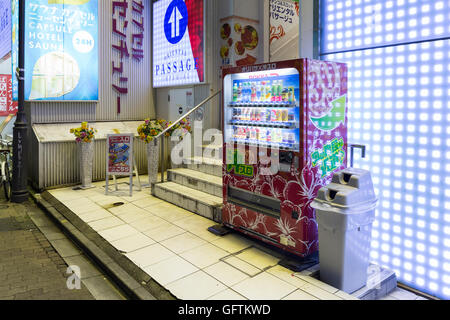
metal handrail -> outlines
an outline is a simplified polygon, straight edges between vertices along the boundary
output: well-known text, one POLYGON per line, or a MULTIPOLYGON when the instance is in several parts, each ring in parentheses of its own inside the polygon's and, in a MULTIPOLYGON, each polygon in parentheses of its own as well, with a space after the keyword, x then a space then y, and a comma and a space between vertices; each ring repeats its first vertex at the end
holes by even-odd
POLYGON ((154 140, 156 141, 158 138, 163 137, 163 139, 161 139, 161 183, 165 182, 164 181, 164 175, 165 171, 164 162, 165 157, 164 146, 164 136, 166 132, 167 132, 177 125, 183 120, 202 106, 208 102, 216 96, 222 92, 222 90, 218 90, 200 103, 188 112, 182 116, 172 124, 155 137, 154 140))

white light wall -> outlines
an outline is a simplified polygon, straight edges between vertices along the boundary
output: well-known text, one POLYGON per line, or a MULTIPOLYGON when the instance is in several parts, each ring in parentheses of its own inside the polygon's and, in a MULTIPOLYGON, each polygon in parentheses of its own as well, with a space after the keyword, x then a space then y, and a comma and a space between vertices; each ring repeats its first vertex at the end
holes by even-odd
POLYGON ((450 105, 450 1, 360 1, 322 0, 321 23, 325 31, 322 35, 321 49, 322 59, 347 63, 349 70, 349 142, 367 145, 367 159, 358 159, 354 165, 371 171, 375 188, 380 200, 374 225, 371 260, 396 272, 399 280, 414 287, 442 298, 450 299, 450 105))

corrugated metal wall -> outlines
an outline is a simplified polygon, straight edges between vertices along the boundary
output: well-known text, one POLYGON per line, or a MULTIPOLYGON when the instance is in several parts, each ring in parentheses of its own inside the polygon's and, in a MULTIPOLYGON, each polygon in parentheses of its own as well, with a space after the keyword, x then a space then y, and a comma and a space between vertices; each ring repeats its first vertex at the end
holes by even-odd
MULTIPOLYGON (((99 102, 30 102, 30 123, 49 123, 95 121, 113 121, 138 120, 155 116, 151 76, 152 72, 151 31, 151 10, 152 2, 148 0, 143 0, 145 5, 144 58, 139 62, 131 57, 124 59, 124 69, 123 76, 128 78, 128 95, 121 95, 121 113, 117 115, 117 95, 112 88, 113 84, 119 85, 118 75, 112 76, 112 61, 119 62, 119 51, 111 49, 113 44, 118 44, 120 37, 112 32, 112 1, 104 0, 99 0, 99 18, 98 22, 99 28, 99 102)), ((128 48, 131 53, 131 34, 137 31, 137 26, 131 23, 133 16, 131 8, 132 1, 128 1, 127 20, 129 21, 127 31, 128 48)))
MULTIPOLYGON (((34 187, 38 189, 45 189, 50 187, 76 184, 80 182, 79 159, 79 154, 76 143, 70 142, 58 142, 56 143, 44 143, 39 145, 41 162, 40 160, 39 181, 34 180, 34 187)), ((106 176, 106 140, 96 140, 94 146, 94 154, 93 173, 92 177, 93 181, 97 181, 104 180, 106 176)), ((135 139, 134 144, 134 152, 136 159, 136 164, 140 174, 147 172, 147 163, 146 146, 142 141, 135 139)), ((141 183, 148 183, 145 181, 141 180, 141 183)), ((34 170, 33 178, 36 173, 34 170)))

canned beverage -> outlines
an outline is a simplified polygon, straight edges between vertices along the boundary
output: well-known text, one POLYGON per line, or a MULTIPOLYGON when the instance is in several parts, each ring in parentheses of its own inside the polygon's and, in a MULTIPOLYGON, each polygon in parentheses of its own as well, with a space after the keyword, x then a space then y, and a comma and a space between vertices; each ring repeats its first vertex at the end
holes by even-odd
POLYGON ((282 109, 282 121, 284 122, 288 122, 288 117, 289 119, 288 114, 288 110, 284 109, 283 111, 282 109))

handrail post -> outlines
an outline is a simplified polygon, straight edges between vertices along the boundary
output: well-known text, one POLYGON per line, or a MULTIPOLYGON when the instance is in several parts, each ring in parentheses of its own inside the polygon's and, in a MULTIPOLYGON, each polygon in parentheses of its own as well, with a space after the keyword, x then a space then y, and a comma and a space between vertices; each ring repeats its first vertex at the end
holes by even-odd
POLYGON ((165 139, 165 136, 162 136, 161 141, 161 150, 162 148, 161 155, 161 183, 165 182, 164 181, 165 165, 164 166, 165 158, 165 147, 164 143, 165 139))

